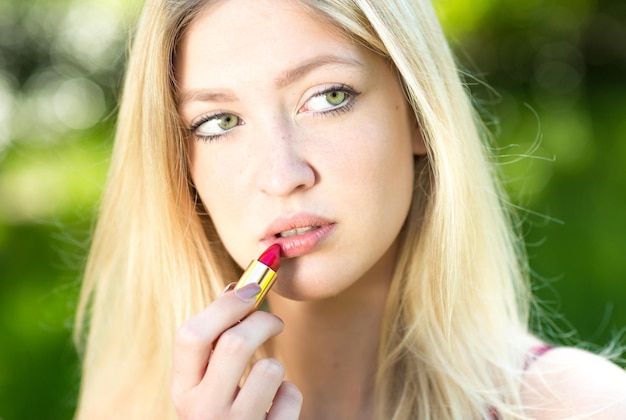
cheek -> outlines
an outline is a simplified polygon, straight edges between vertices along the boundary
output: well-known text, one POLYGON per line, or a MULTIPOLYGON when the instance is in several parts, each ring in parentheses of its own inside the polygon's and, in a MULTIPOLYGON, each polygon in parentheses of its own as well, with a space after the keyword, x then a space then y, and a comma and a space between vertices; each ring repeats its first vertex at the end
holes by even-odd
POLYGON ((242 188, 237 185, 243 177, 237 173, 240 169, 226 156, 219 155, 223 157, 217 160, 212 157, 217 154, 212 150, 203 150, 204 145, 197 145, 192 152, 190 162, 190 171, 193 183, 207 211, 211 217, 218 232, 227 231, 223 227, 229 224, 229 220, 238 218, 237 212, 241 205, 239 205, 242 188))
POLYGON ((411 143, 412 127, 409 120, 406 116, 406 109, 389 104, 391 112, 382 113, 372 116, 362 123, 358 131, 359 137, 353 140, 353 149, 351 162, 348 167, 350 172, 344 176, 348 183, 352 182, 352 187, 346 187, 347 192, 354 189, 355 179, 361 187, 360 204, 365 208, 370 208, 373 213, 372 217, 383 217, 391 223, 391 218, 398 227, 403 223, 409 208, 413 191, 414 165, 413 152, 411 143))
POLYGON ((249 158, 239 151, 219 144, 210 144, 198 143, 190 150, 190 171, 193 182, 203 199, 207 207, 212 207, 222 201, 235 198, 242 188, 242 183, 245 178, 241 164, 249 158))
POLYGON ((242 267, 250 261, 250 256, 252 251, 243 247, 241 238, 245 237, 252 230, 245 223, 247 195, 241 185, 243 176, 236 173, 242 170, 226 158, 219 161, 207 157, 200 153, 191 161, 190 170, 192 179, 201 200, 223 245, 234 260, 242 267))
POLYGON ((343 146, 348 149, 337 155, 345 157, 344 163, 346 170, 351 171, 352 181, 357 180, 361 183, 376 186, 390 187, 397 183, 412 179, 413 161, 413 155, 411 139, 412 132, 410 122, 403 107, 396 106, 391 103, 385 106, 393 110, 389 112, 372 112, 365 115, 345 131, 351 134, 343 146))

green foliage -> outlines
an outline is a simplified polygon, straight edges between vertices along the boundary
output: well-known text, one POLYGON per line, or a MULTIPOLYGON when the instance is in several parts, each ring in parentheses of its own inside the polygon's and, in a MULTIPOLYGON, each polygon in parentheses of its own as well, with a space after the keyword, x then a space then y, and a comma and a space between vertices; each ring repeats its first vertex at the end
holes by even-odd
MULTIPOLYGON (((553 315, 554 324, 543 323, 542 331, 553 339, 582 341, 601 346, 626 325, 626 217, 626 140, 626 85, 622 82, 626 64, 626 8, 621 0, 562 0, 549 2, 541 0, 434 0, 462 65, 494 89, 467 80, 476 102, 497 137, 494 147, 512 199, 519 205, 540 305, 553 315)), ((72 416, 79 379, 78 361, 70 339, 73 312, 93 217, 106 172, 117 98, 122 72, 130 9, 120 1, 40 1, 0 2, 0 419, 66 419, 72 416)))
MULTIPOLYGON (((626 65, 626 45, 615 40, 626 39, 626 6, 619 1, 492 1, 482 0, 471 26, 449 27, 460 62, 491 86, 492 90, 475 83, 469 86, 479 107, 491 122, 496 136, 498 161, 511 196, 521 209, 536 294, 540 304, 556 325, 545 323, 542 329, 547 338, 563 342, 586 342, 592 348, 604 345, 626 326, 626 260, 621 253, 626 247, 626 173, 623 162, 626 158, 625 134, 626 92, 623 76, 626 65)), ((452 25, 466 13, 454 0, 437 1, 446 25, 452 25)))

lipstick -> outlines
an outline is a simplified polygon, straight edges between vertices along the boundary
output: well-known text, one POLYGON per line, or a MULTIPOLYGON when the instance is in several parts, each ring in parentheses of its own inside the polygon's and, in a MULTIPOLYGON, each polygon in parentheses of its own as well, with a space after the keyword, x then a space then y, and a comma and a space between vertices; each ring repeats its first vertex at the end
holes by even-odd
POLYGON ((265 250, 257 260, 252 260, 238 281, 234 288, 235 289, 241 288, 247 284, 254 283, 258 284, 261 288, 261 292, 257 296, 253 309, 251 311, 257 310, 277 278, 277 272, 280 267, 281 246, 278 244, 273 244, 265 250))

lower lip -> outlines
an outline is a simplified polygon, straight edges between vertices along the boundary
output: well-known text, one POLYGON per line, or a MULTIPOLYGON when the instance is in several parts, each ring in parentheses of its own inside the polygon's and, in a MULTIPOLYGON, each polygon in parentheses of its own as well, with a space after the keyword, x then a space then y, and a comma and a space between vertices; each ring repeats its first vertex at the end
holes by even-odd
POLYGON ((296 236, 288 237, 280 237, 273 241, 281 246, 282 254, 285 258, 292 258, 301 256, 310 252, 329 236, 335 230, 335 224, 328 224, 296 236))

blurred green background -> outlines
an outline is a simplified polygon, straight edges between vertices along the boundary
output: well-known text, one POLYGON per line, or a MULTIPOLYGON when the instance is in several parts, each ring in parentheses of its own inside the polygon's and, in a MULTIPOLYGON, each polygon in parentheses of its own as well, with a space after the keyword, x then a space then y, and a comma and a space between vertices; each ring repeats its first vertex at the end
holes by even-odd
MULTIPOLYGON (((553 315, 540 328, 564 342, 583 342, 602 347, 626 325, 626 56, 626 3, 622 0, 434 0, 462 65, 478 80, 466 79, 496 138, 501 168, 508 178, 507 185, 523 222, 536 292, 545 311, 553 315)), ((106 172, 128 35, 139 6, 120 0, 32 0, 22 1, 0 0, 0 419, 68 419, 72 416, 79 378, 78 363, 70 336, 74 308, 95 209, 106 172)))

